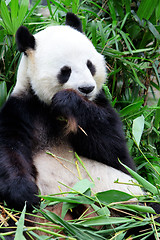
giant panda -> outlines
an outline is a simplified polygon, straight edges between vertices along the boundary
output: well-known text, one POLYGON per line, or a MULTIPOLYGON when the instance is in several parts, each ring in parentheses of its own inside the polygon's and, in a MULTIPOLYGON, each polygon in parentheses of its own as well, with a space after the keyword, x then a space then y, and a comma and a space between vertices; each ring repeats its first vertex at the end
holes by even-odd
MULTIPOLYGON (((118 178, 120 182, 129 182, 133 180, 127 171, 118 160, 134 170, 135 168, 133 161, 128 152, 120 118, 104 95, 103 86, 106 80, 106 70, 104 57, 98 53, 90 40, 86 37, 82 31, 82 25, 80 19, 72 13, 66 14, 66 24, 62 26, 50 26, 34 35, 31 34, 26 27, 21 26, 16 33, 16 40, 19 52, 23 52, 18 71, 16 84, 12 93, 0 111, 0 200, 4 200, 10 208, 14 208, 18 210, 22 210, 26 200, 27 206, 27 211, 31 211, 34 206, 39 206, 38 192, 42 195, 51 194, 59 192, 59 181, 72 188, 78 180, 75 151, 83 162, 95 182, 94 192, 98 192, 113 189, 119 190, 136 195, 142 194, 140 187, 122 184, 114 183, 118 178), (51 152, 53 156, 46 153, 51 152)), ((85 169, 79 164, 80 171, 83 178, 89 178, 85 169)), ((66 187, 61 184, 61 191, 67 191, 66 187)))

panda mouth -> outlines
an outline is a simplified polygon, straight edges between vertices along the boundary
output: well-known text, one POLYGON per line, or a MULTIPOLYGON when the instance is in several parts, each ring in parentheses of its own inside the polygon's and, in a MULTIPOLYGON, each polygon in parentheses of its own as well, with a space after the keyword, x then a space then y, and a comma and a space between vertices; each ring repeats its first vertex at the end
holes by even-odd
POLYGON ((87 100, 91 100, 89 101, 93 100, 94 96, 93 94, 87 94, 79 93, 87 100))

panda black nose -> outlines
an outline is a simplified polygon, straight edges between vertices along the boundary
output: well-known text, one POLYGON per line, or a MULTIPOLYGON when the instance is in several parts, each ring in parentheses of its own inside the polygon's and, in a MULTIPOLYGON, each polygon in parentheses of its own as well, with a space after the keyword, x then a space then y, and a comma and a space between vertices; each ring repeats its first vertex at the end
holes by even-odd
POLYGON ((78 90, 83 93, 86 94, 88 94, 92 92, 95 87, 93 86, 85 87, 87 86, 83 87, 78 87, 78 90))

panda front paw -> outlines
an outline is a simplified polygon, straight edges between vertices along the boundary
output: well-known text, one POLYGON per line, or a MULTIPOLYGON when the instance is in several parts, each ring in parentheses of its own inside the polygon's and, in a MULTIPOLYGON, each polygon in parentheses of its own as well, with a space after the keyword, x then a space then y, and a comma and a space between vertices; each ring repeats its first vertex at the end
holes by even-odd
POLYGON ((30 180, 29 180, 26 178, 17 177, 19 178, 12 180, 12 182, 10 184, 8 179, 8 185, 7 190, 5 194, 4 199, 6 202, 8 206, 8 207, 13 208, 21 211, 24 207, 26 201, 27 211, 32 211, 34 206, 38 207, 39 205, 40 200, 38 196, 35 195, 38 195, 38 188, 36 184, 30 180))
POLYGON ((53 96, 52 101, 52 110, 58 115, 63 115, 65 117, 75 116, 80 105, 82 101, 82 97, 75 91, 71 89, 66 89, 68 90, 63 90, 58 92, 53 96))
POLYGON ((81 105, 84 100, 83 99, 76 91, 69 89, 66 90, 62 90, 55 94, 52 100, 52 109, 53 113, 56 117, 58 120, 66 122, 65 128, 67 135, 70 131, 71 132, 77 133, 78 119, 79 110, 81 105))

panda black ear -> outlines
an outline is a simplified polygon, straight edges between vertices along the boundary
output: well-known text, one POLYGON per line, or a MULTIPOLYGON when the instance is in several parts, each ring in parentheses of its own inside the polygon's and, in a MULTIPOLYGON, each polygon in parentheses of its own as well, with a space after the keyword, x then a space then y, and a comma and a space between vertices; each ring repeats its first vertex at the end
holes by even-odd
POLYGON ((82 24, 80 20, 75 14, 68 12, 66 16, 66 20, 65 24, 70 26, 79 31, 79 32, 83 32, 82 28, 82 24))
POLYGON ((30 49, 35 49, 35 39, 34 37, 29 31, 26 27, 22 26, 20 27, 19 27, 16 33, 16 41, 18 49, 20 52, 24 52, 25 53, 27 49, 32 48, 30 49))

